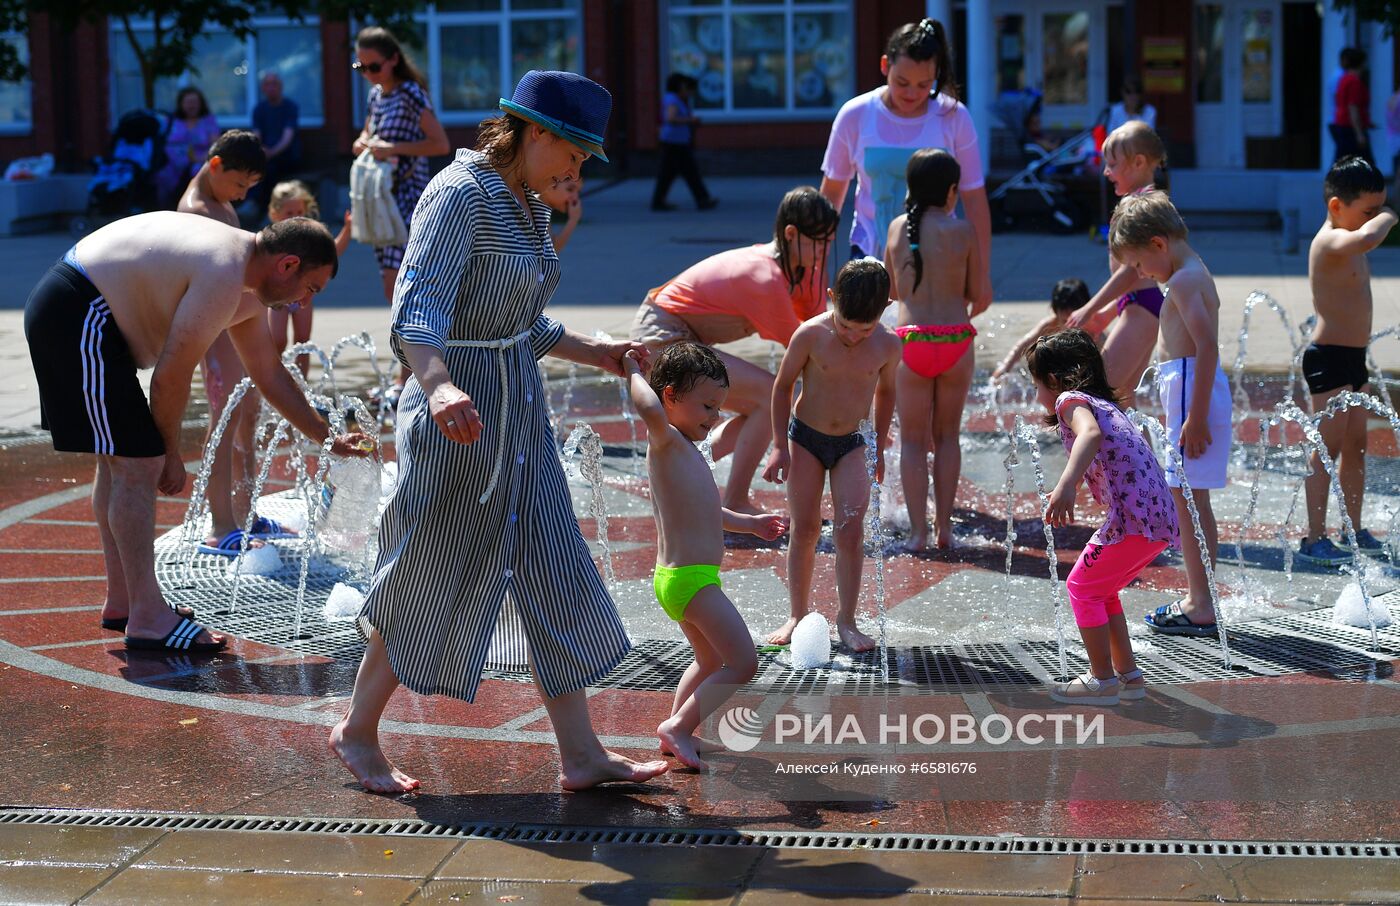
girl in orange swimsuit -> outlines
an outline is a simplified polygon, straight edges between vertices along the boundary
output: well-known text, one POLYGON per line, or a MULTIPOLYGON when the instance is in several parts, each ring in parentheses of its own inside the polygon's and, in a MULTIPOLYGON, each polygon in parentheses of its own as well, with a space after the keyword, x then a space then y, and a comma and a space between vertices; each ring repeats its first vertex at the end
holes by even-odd
POLYGON ((912 155, 906 171, 908 190, 905 213, 891 223, 887 244, 886 265, 898 305, 898 334, 904 346, 897 381, 897 401, 901 438, 901 476, 912 530, 905 548, 913 552, 927 547, 928 451, 933 450, 934 516, 936 543, 941 549, 951 546, 951 515, 961 468, 959 438, 962 416, 975 365, 970 345, 977 332, 970 322, 970 310, 982 264, 972 225, 953 216, 961 167, 953 156, 942 149, 923 149, 912 155))

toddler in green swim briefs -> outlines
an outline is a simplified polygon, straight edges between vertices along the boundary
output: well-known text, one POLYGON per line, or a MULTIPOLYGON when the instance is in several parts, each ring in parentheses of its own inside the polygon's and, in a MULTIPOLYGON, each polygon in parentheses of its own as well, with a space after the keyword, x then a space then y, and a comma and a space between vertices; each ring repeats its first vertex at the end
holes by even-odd
POLYGON ((695 658, 678 685, 671 715, 656 728, 662 749, 695 770, 707 769, 700 755, 723 747, 695 736, 698 725, 756 673, 757 661, 753 640, 740 614, 721 589, 719 577, 724 531, 745 532, 771 541, 786 532, 786 520, 779 514, 743 514, 724 509, 708 464, 696 446, 717 423, 729 384, 725 365, 711 348, 685 340, 666 347, 655 360, 647 377, 636 358, 624 359, 631 399, 648 430, 648 464, 652 501, 658 532, 658 549, 654 588, 663 610, 677 622, 694 649, 695 658))

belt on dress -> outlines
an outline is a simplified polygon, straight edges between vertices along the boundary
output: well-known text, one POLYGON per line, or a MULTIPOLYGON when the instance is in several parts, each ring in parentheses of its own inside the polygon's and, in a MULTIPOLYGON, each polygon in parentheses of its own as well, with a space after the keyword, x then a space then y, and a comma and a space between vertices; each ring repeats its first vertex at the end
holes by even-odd
POLYGON ((508 376, 505 353, 521 343, 529 340, 532 330, 527 330, 512 337, 493 340, 449 340, 445 342, 446 347, 491 349, 496 350, 501 390, 501 400, 495 459, 492 474, 484 492, 478 500, 478 504, 484 504, 491 496, 497 483, 501 470, 504 448, 504 434, 509 412, 510 396, 508 376))

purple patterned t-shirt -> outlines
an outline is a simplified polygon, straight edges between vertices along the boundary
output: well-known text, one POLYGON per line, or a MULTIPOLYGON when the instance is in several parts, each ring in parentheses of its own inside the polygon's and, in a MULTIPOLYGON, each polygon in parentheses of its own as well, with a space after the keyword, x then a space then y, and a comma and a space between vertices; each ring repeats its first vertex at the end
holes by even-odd
POLYGON ((1095 417, 1103 437, 1101 445, 1085 474, 1085 479, 1095 500, 1107 510, 1104 523, 1092 536, 1091 543, 1110 546, 1128 535, 1139 535, 1154 541, 1165 541, 1170 547, 1178 548, 1180 543, 1176 509, 1161 467, 1139 432, 1120 409, 1106 400, 1079 391, 1066 391, 1057 398, 1056 411, 1060 416, 1060 436, 1067 452, 1072 448, 1075 437, 1063 412, 1069 403, 1078 402, 1086 404, 1095 417))

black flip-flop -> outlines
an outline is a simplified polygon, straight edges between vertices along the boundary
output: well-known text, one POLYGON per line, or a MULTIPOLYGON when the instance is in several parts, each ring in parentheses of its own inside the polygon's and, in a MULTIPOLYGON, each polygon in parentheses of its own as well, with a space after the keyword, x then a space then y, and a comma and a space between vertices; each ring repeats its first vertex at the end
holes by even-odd
MULTIPOLYGON (((129 617, 103 618, 100 623, 103 630, 125 632, 129 617)), ((195 618, 195 610, 189 605, 178 605, 172 609, 181 617, 189 619, 195 618)))
POLYGON ((1180 600, 1169 604, 1160 606, 1154 611, 1145 615, 1144 619, 1149 628, 1163 634, 1193 637, 1208 637, 1218 635, 1217 623, 1203 624, 1192 623, 1182 610, 1180 600))
POLYGON ((227 644, 227 640, 216 642, 200 642, 195 640, 205 627, 184 617, 163 639, 151 639, 125 636, 125 645, 129 651, 183 652, 193 654, 210 654, 222 651, 227 644))

